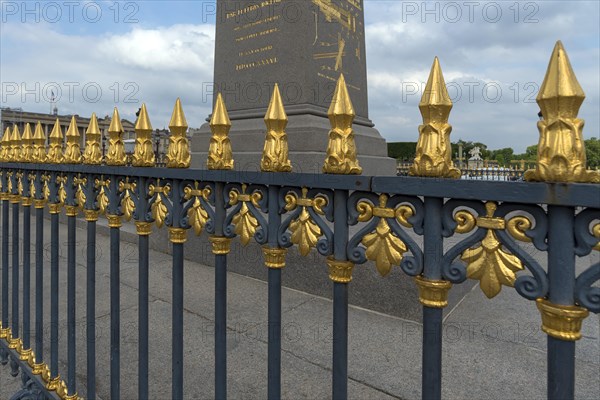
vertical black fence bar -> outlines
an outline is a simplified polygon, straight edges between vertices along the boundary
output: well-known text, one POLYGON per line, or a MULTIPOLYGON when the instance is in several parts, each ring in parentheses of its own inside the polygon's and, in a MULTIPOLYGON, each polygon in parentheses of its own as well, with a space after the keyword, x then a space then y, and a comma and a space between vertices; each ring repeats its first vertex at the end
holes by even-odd
POLYGON ((443 199, 427 197, 424 200, 424 269, 422 279, 417 278, 417 283, 421 289, 421 301, 423 305, 423 332, 422 363, 422 399, 441 399, 442 340, 443 308, 446 304, 437 304, 424 300, 423 291, 429 289, 436 285, 444 285, 441 280, 441 263, 443 255, 443 243, 441 215, 443 199))
POLYGON ((50 265, 51 285, 50 308, 51 319, 50 324, 50 379, 47 386, 52 390, 58 389, 61 381, 58 364, 59 332, 59 269, 59 216, 61 208, 58 198, 58 178, 57 173, 53 172, 48 183, 50 194, 49 212, 51 217, 51 225, 50 238, 51 244, 50 265))
POLYGON ((347 208, 348 192, 343 190, 335 190, 334 195, 334 257, 328 260, 330 278, 333 282, 333 349, 332 394, 333 400, 342 399, 347 399, 348 395, 347 385, 348 373, 348 284, 351 280, 352 275, 353 263, 347 261, 348 227, 347 208))
POLYGON ((110 230, 110 308, 111 320, 110 325, 111 337, 110 335, 111 360, 110 373, 111 399, 120 399, 120 229, 122 225, 119 209, 120 199, 118 193, 118 188, 117 177, 113 175, 110 179, 109 188, 109 204, 107 214, 108 223, 110 230))
POLYGON ((139 220, 135 223, 138 236, 138 253, 139 257, 138 264, 139 283, 138 300, 138 340, 139 344, 138 349, 138 398, 143 399, 149 399, 148 378, 149 359, 148 355, 149 325, 149 236, 152 232, 152 224, 146 221, 148 204, 147 199, 147 187, 145 178, 140 177, 138 181, 138 191, 136 210, 136 215, 139 220))
POLYGON ((172 211, 171 220, 172 226, 169 227, 169 238, 172 244, 172 252, 173 271, 172 284, 172 399, 177 400, 183 399, 183 318, 184 314, 183 310, 184 292, 183 294, 184 274, 184 244, 187 239, 187 233, 185 229, 181 227, 182 211, 182 193, 181 182, 178 180, 173 180, 172 185, 172 211))
POLYGON ((30 246, 31 240, 31 208, 32 200, 30 196, 30 182, 29 184, 30 175, 23 175, 24 180, 23 185, 23 191, 21 200, 23 205, 23 267, 23 348, 21 354, 23 360, 28 360, 31 353, 31 317, 30 313, 31 309, 30 299, 31 285, 31 250, 30 246))
MULTIPOLYGON (((91 400, 95 400, 96 396, 96 328, 95 321, 96 315, 95 311, 96 303, 96 225, 99 215, 98 211, 91 209, 86 209, 84 212, 87 225, 86 282, 86 318, 87 322, 86 326, 87 368, 87 399, 91 400)), ((91 187, 93 181, 91 175, 88 179, 88 198, 90 193, 94 193, 91 187)), ((92 197, 91 208, 95 207, 94 206, 92 197)))
MULTIPOLYGON (((548 235, 548 267, 549 289, 548 301, 555 306, 574 306, 575 281, 574 224, 574 214, 573 209, 566 207, 548 206, 548 220, 549 224, 548 235)), ((575 344, 575 340, 562 340, 549 335, 547 339, 547 358, 548 362, 547 389, 547 396, 549 400, 568 399, 574 399, 575 344)))
POLYGON ((279 206, 278 202, 279 190, 279 186, 271 185, 268 190, 268 245, 263 248, 265 256, 265 263, 268 269, 268 399, 271 400, 281 399, 281 299, 282 269, 285 265, 285 258, 286 250, 279 247, 278 240, 278 230, 281 223, 281 217, 279 213, 279 206))
POLYGON ((215 256, 215 399, 226 399, 227 395, 227 365, 226 361, 227 354, 226 350, 227 316, 227 255, 230 250, 230 239, 224 237, 225 204, 223 194, 224 190, 224 186, 222 182, 215 182, 215 235, 210 237, 213 253, 215 256))
MULTIPOLYGON (((8 316, 9 318, 9 283, 8 285, 9 273, 8 269, 9 267, 9 253, 8 249, 9 243, 9 194, 5 192, 2 192, 2 269, 2 332, 1 330, 2 337, 6 337, 9 329, 8 316)), ((2 176, 2 181, 3 189, 7 191, 7 179, 6 174, 6 170, 2 176)))
MULTIPOLYGON (((20 338, 19 323, 19 242, 20 238, 19 233, 20 196, 18 192, 17 183, 17 173, 10 179, 13 179, 13 192, 10 201, 12 205, 12 230, 11 234, 12 242, 12 315, 11 313, 12 321, 11 327, 12 335, 12 339, 20 338)), ((14 345, 17 342, 13 342, 10 347, 15 348, 14 345)))
POLYGON ((36 198, 34 202, 36 225, 35 258, 35 283, 36 292, 35 295, 35 315, 35 330, 36 340, 34 373, 42 373, 41 368, 45 367, 44 360, 44 300, 43 296, 44 274, 44 209, 47 202, 43 198, 41 179, 39 172, 36 177, 36 198))
POLYGON ((138 398, 148 398, 148 353, 149 349, 148 344, 149 316, 149 235, 151 231, 151 224, 147 222, 136 222, 139 242, 139 250, 139 290, 138 294, 139 325, 138 336, 139 340, 138 357, 138 369, 139 379, 138 398))
MULTIPOLYGON (((76 396, 76 310, 75 306, 76 300, 76 218, 78 214, 78 207, 74 205, 66 206, 68 239, 67 240, 67 358, 68 362, 67 371, 67 391, 69 396, 76 396)), ((72 183, 73 177, 69 176, 69 192, 72 192, 72 183)), ((70 200, 74 195, 69 194, 70 200)))

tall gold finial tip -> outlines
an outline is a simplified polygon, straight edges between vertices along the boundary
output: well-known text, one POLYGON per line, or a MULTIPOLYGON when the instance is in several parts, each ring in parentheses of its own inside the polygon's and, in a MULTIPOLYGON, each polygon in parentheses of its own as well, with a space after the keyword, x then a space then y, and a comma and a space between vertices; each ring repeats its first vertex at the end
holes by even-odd
POLYGON ((123 132, 123 129, 119 113, 117 107, 115 107, 113 112, 113 116, 108 130, 110 132, 123 132))
POLYGON ((183 127, 187 128, 188 126, 183 109, 180 98, 177 98, 175 104, 172 115, 169 125, 170 128, 179 127, 183 127))
POLYGON ((210 125, 216 126, 221 125, 227 126, 231 126, 231 122, 229 118, 224 100, 221 93, 218 93, 217 98, 210 123, 210 125))
POLYGON ((148 115, 147 110, 145 103, 142 103, 142 104, 139 116, 135 126, 136 131, 137 130, 152 130, 152 126, 148 115))
POLYGON ((274 121, 287 120, 287 115, 284 108, 283 102, 278 85, 279 84, 275 84, 272 96, 265 116, 265 121, 274 120, 274 121))
POLYGON ((352 102, 350 97, 344 75, 342 72, 337 82, 336 87, 328 113, 329 116, 340 115, 349 115, 354 116, 355 114, 352 102))

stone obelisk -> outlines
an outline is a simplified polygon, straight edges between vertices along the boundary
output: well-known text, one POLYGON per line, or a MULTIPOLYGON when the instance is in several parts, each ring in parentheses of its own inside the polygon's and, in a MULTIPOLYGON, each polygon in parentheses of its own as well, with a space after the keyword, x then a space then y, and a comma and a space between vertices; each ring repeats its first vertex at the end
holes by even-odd
MULTIPOLYGON (((264 119, 274 85, 278 83, 289 122, 287 128, 290 158, 294 172, 320 173, 325 159, 330 125, 327 114, 338 78, 344 74, 356 115, 353 127, 355 134, 357 151, 364 175, 395 175, 395 160, 387 158, 387 145, 368 117, 367 76, 366 72, 363 0, 217 0, 214 93, 222 92, 232 125, 229 135, 232 144, 236 170, 259 171, 266 130, 264 119)), ((210 128, 205 124, 192 140, 193 167, 205 169, 210 137, 210 128)))

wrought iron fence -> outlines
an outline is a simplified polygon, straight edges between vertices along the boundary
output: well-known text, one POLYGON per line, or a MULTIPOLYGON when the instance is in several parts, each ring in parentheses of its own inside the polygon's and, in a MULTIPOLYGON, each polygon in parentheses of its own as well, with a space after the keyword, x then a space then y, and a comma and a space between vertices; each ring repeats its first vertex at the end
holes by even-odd
POLYGON ((348 294, 354 266, 371 260, 383 277, 396 265, 415 279, 423 309, 422 398, 441 399, 442 312, 452 286, 468 279, 479 279, 481 290, 491 299, 504 287, 513 287, 522 296, 537 303, 548 340, 548 399, 574 398, 574 352, 582 321, 591 312, 600 313, 600 264, 594 264, 576 277, 575 260, 600 249, 600 174, 586 170, 580 119, 576 115, 584 97, 560 42, 554 50, 538 99, 545 120, 538 122, 540 133, 539 155, 535 170, 526 171, 524 179, 536 182, 457 181, 461 174, 451 163, 448 116, 452 105, 436 58, 420 106, 423 116, 416 158, 408 177, 361 177, 352 134, 353 109, 342 75, 329 112, 332 128, 322 175, 292 174, 284 128, 288 122, 277 86, 266 116, 267 134, 260 172, 236 172, 228 132, 231 125, 222 97, 218 96, 211 123, 212 132, 207 170, 188 169, 191 159, 186 138, 187 123, 178 99, 170 124, 171 135, 165 168, 156 168, 147 111, 144 105, 136 125, 137 139, 131 167, 126 165, 119 116, 116 108, 111 122, 108 152, 103 160, 95 115, 91 120, 82 156, 77 129, 68 128, 65 149, 59 125, 52 131, 48 150, 41 129, 7 130, 1 142, 2 260, 2 301, 0 333, 0 362, 9 363, 15 376, 20 369, 24 387, 14 398, 77 398, 75 308, 75 221, 81 211, 87 221, 86 398, 96 399, 95 283, 96 222, 105 214, 110 228, 110 397, 120 398, 120 230, 124 220, 134 220, 139 240, 139 398, 148 398, 148 300, 149 237, 152 225, 167 227, 172 245, 172 398, 183 399, 183 283, 184 246, 188 233, 209 235, 215 259, 215 398, 226 398, 227 381, 226 349, 227 259, 232 239, 238 237, 244 245, 254 240, 262 246, 268 274, 268 398, 281 397, 281 279, 288 247, 297 246, 303 256, 314 250, 324 256, 333 286, 333 345, 332 398, 347 398, 348 334, 348 294), (59 255, 58 251, 59 215, 64 208, 67 218, 67 372, 64 380, 59 371, 59 255), (45 208, 50 214, 51 255, 50 260, 50 355, 44 354, 43 252, 45 208), (535 259, 522 246, 526 241, 547 254, 547 266, 535 259), (458 235, 458 242, 444 253, 443 240, 458 235), (31 206, 35 210, 36 238, 31 242, 31 206), (35 293, 31 293, 33 265, 35 274, 35 293), (35 344, 29 334, 34 319, 35 344), (414 234, 423 237, 422 247, 415 241, 414 234), (36 305, 32 319, 30 298, 36 305))

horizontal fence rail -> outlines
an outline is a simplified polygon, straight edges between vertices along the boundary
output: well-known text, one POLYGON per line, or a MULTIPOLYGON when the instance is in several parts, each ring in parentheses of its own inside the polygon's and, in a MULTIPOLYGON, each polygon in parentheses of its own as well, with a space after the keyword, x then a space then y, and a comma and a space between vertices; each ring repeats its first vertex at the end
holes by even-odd
POLYGON ((170 123, 171 135, 165 168, 157 168, 150 138, 151 127, 144 104, 136 126, 136 148, 129 165, 120 140, 120 119, 116 108, 109 132, 109 149, 104 159, 99 149, 100 134, 92 117, 83 153, 79 147, 78 131, 69 129, 65 142, 59 127, 51 135, 48 149, 41 131, 33 134, 29 125, 21 138, 17 128, 4 134, 0 156, 2 272, 0 335, 0 363, 10 363, 13 376, 21 372, 23 389, 13 398, 96 399, 97 350, 110 352, 110 398, 121 398, 121 349, 120 236, 123 224, 133 221, 138 237, 138 398, 149 398, 149 238, 154 226, 167 228, 172 248, 171 372, 170 379, 172 399, 184 399, 184 358, 193 356, 184 352, 184 252, 188 234, 208 235, 215 260, 214 398, 227 397, 227 268, 232 239, 260 244, 268 272, 268 399, 281 398, 281 306, 282 276, 288 249, 295 246, 303 257, 316 250, 322 257, 333 291, 332 398, 348 398, 348 295, 355 265, 372 262, 383 277, 396 267, 415 280, 423 309, 422 398, 441 399, 442 372, 442 316, 451 288, 469 279, 479 280, 482 292, 491 299, 507 286, 537 304, 548 343, 548 399, 574 399, 575 343, 581 336, 581 323, 591 312, 600 313, 600 262, 575 275, 575 260, 600 249, 600 175, 585 169, 585 151, 578 147, 581 123, 576 118, 580 93, 560 41, 555 48, 550 69, 538 98, 545 119, 538 124, 543 142, 535 169, 524 172, 525 182, 459 180, 461 172, 452 165, 448 149, 450 126, 447 121, 451 107, 437 58, 420 105, 423 117, 416 157, 408 177, 361 177, 352 134, 352 107, 342 75, 329 112, 332 128, 322 175, 291 173, 284 130, 286 119, 277 86, 266 117, 267 137, 260 172, 235 171, 228 135, 230 124, 222 97, 218 96, 211 123, 213 134, 206 170, 191 169, 184 114, 178 99, 170 123), (110 349, 96 349, 96 224, 101 215, 107 219, 110 232, 110 349), (77 256, 76 218, 82 214, 86 221, 86 365, 77 365, 75 292, 77 256), (66 368, 60 364, 59 301, 66 297, 66 368), (60 213, 66 214, 68 239, 66 266, 59 259, 60 213), (50 277, 44 276, 44 238, 50 234, 50 277), (526 243, 547 254, 547 264, 533 257, 523 248, 526 243), (567 135, 574 147, 558 148, 552 135, 567 135), (49 306, 50 322, 49 348, 44 341, 44 315, 49 306), (87 392, 77 387, 77 371, 85 370, 87 392), (44 304, 44 281, 49 278, 50 304, 44 304), (35 211, 35 239, 30 241, 32 206, 35 211), (47 209, 50 219, 50 233, 44 231, 43 220, 47 209), (67 274, 67 287, 59 286, 59 274, 67 274), (445 252, 444 240, 456 238, 445 252), (558 101, 566 96, 575 100, 568 102, 558 101), (552 90, 568 87, 567 93, 552 90), (30 315, 33 300, 36 316, 30 315), (33 275, 36 289, 31 293, 33 275))

